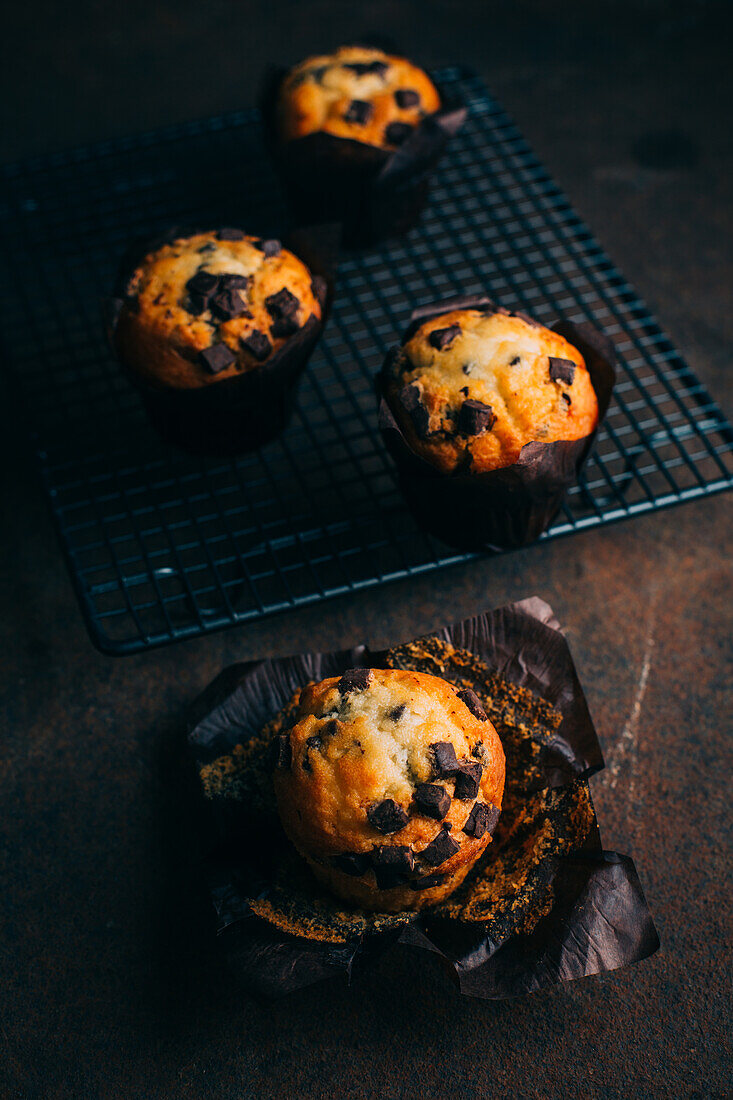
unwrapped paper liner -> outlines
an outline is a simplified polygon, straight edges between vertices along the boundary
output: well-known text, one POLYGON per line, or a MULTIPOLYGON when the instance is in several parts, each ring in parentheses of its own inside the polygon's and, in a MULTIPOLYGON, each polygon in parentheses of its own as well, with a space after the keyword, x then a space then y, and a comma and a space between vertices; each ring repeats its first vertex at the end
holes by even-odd
POLYGON ((418 913, 368 914, 353 910, 326 894, 280 831, 271 789, 249 790, 246 765, 238 777, 244 791, 241 801, 213 796, 208 800, 218 841, 209 861, 210 884, 220 932, 233 963, 250 989, 272 998, 320 980, 367 966, 374 956, 396 942, 423 949, 441 960, 464 994, 493 999, 535 991, 557 983, 622 967, 655 953, 660 943, 631 859, 603 849, 586 780, 603 766, 602 754, 568 647, 549 606, 535 598, 483 614, 379 654, 361 646, 345 651, 252 662, 226 668, 194 704, 189 720, 189 745, 201 777, 256 743, 264 728, 305 683, 341 674, 348 667, 414 667, 475 688, 502 736, 507 758, 507 789, 495 840, 463 884, 447 901, 418 913), (495 874, 500 887, 480 920, 482 897, 478 884, 495 874), (516 869, 530 868, 513 894, 516 869), (536 721, 543 732, 536 738, 528 726, 536 721))
MULTIPOLYGON (((234 377, 191 389, 154 388, 121 363, 131 381, 141 394, 151 422, 165 441, 195 453, 228 454, 242 453, 261 446, 285 428, 294 408, 298 382, 322 332, 332 300, 340 229, 335 223, 299 229, 282 242, 305 262, 316 279, 314 290, 322 311, 321 319, 311 316, 268 361, 234 377)), ((124 286, 135 268, 148 253, 182 236, 192 235, 202 230, 177 227, 154 239, 135 243, 122 261, 115 297, 104 302, 108 337, 115 352, 114 332, 123 302, 124 286)))
MULTIPOLYGON (((465 550, 513 548, 535 541, 550 524, 560 508, 567 489, 575 483, 593 445, 597 430, 607 411, 616 377, 616 355, 611 341, 590 324, 561 320, 549 326, 582 352, 598 402, 598 425, 590 435, 574 441, 532 442, 524 445, 515 464, 495 470, 471 474, 440 472, 412 449, 386 398, 387 377, 383 370, 376 378, 380 432, 397 468, 400 488, 420 527, 448 544, 465 550)), ((404 340, 427 318, 457 309, 497 309, 491 298, 481 295, 452 299, 414 310, 404 340)))
POLYGON ((463 125, 467 111, 463 105, 447 102, 440 88, 443 107, 422 119, 404 143, 393 151, 319 131, 300 138, 282 141, 277 132, 276 108, 280 87, 289 70, 277 68, 266 75, 260 98, 266 142, 284 183, 298 219, 307 223, 337 217, 342 221, 345 243, 351 247, 364 247, 386 237, 401 235, 417 223, 428 196, 430 175, 443 153, 448 142, 463 125))

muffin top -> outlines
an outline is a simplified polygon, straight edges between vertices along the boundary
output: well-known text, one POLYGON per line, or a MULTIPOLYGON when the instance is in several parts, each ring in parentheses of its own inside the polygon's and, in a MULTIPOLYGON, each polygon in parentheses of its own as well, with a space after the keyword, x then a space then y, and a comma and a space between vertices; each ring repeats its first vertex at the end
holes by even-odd
POLYGON ((598 416, 597 400, 582 354, 565 339, 526 316, 497 307, 482 309, 459 309, 435 316, 421 324, 389 358, 386 367, 386 395, 391 409, 413 450, 441 471, 483 472, 515 463, 523 446, 532 441, 576 440, 585 437, 595 428, 598 416))
POLYGON ((291 70, 281 85, 278 103, 278 122, 281 138, 288 140, 321 131, 381 148, 393 149, 402 144, 425 115, 433 113, 440 108, 440 97, 428 76, 406 59, 389 55, 377 49, 353 46, 340 48, 334 54, 310 57, 291 70))
POLYGON ((313 316, 320 320, 324 288, 301 260, 275 240, 264 240, 235 229, 222 229, 173 240, 147 255, 130 277, 115 331, 115 343, 124 362, 152 385, 186 389, 209 385, 263 365, 313 316))
POLYGON ((350 876, 376 875, 377 889, 389 889, 408 879, 417 882, 424 876, 446 875, 479 853, 489 840, 499 814, 503 794, 505 763, 501 742, 474 692, 457 688, 438 677, 409 671, 355 669, 303 689, 294 726, 280 737, 275 786, 283 826, 298 849, 310 859, 350 876))

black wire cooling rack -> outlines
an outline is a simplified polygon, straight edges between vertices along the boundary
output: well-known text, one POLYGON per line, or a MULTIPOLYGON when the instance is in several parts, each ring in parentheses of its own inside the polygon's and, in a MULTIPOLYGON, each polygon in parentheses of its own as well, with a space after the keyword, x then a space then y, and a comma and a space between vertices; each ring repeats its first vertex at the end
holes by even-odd
POLYGON ((258 453, 227 459, 194 459, 165 447, 147 424, 138 398, 112 359, 105 343, 99 300, 111 288, 119 258, 131 240, 174 224, 239 224, 257 234, 282 234, 286 206, 263 150, 256 111, 235 113, 6 167, 0 171, 4 247, 0 301, 5 352, 29 416, 45 487, 92 640, 106 653, 129 653, 468 559, 420 533, 404 507, 377 430, 372 378, 415 305, 443 296, 483 291, 546 322, 558 316, 593 321, 613 338, 622 361, 616 394, 584 476, 544 539, 717 492, 733 484, 732 430, 706 392, 534 156, 510 119, 472 73, 452 67, 435 75, 442 86, 469 107, 469 119, 436 173, 430 205, 420 226, 405 238, 343 259, 332 317, 302 383, 298 408, 289 430, 258 453))

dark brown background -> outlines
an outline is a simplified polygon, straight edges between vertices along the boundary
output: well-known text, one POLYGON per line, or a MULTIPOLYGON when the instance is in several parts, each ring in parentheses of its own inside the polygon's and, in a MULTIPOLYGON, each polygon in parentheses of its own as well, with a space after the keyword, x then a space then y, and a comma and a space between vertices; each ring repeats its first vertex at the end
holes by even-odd
MULTIPOLYGON (((102 658, 89 644, 13 411, 2 404, 3 492, 0 623, 3 663, 0 786, 3 837, 0 1091, 12 1098, 79 1097, 722 1097, 730 1094, 730 791, 728 706, 731 500, 720 497, 216 636, 132 659, 102 658), (530 593, 544 596, 565 624, 610 766, 593 784, 606 845, 634 855, 662 936, 662 952, 634 969, 579 982, 509 1004, 460 999, 438 971, 418 976, 413 955, 395 951, 350 989, 339 982, 308 989, 275 1006, 255 1003, 237 984, 212 939, 210 914, 195 863, 184 855, 186 793, 166 783, 185 705, 223 665, 236 659, 355 643, 386 644, 530 593)), ((57 4, 14 4, 3 27, 0 157, 6 159, 250 103, 264 59, 286 60, 380 30, 429 64, 461 60, 479 69, 718 400, 730 405, 733 148, 729 106, 733 93, 729 2, 512 2, 237 3, 232 0, 57 4)))

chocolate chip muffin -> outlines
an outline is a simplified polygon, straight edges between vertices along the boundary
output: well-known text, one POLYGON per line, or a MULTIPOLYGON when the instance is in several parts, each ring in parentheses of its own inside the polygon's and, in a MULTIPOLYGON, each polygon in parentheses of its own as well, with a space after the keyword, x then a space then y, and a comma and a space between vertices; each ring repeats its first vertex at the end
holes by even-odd
POLYGON ((277 106, 278 123, 281 137, 285 141, 321 132, 386 149, 395 149, 408 138, 422 119, 438 110, 441 104, 438 92, 426 73, 406 59, 389 55, 377 49, 351 46, 339 48, 334 54, 310 57, 291 70, 281 85, 277 106))
POLYGON ((279 739, 274 781, 279 811, 286 833, 318 878, 338 896, 363 908, 381 911, 414 910, 441 900, 458 886, 489 843, 500 813, 505 777, 505 761, 501 742, 474 692, 459 689, 437 677, 412 671, 355 669, 303 689, 294 724, 279 739))
POLYGON ((126 367, 143 383, 157 389, 192 390, 218 385, 243 373, 262 369, 309 320, 322 318, 322 290, 305 264, 276 240, 263 240, 232 228, 178 238, 146 255, 128 281, 114 334, 115 348, 126 367))
POLYGON ((567 339, 524 315, 494 306, 482 309, 457 309, 434 316, 411 329, 402 345, 389 358, 386 367, 386 399, 412 450, 442 473, 483 473, 515 464, 523 447, 530 442, 574 441, 589 436, 598 423, 598 400, 582 355, 567 339))

